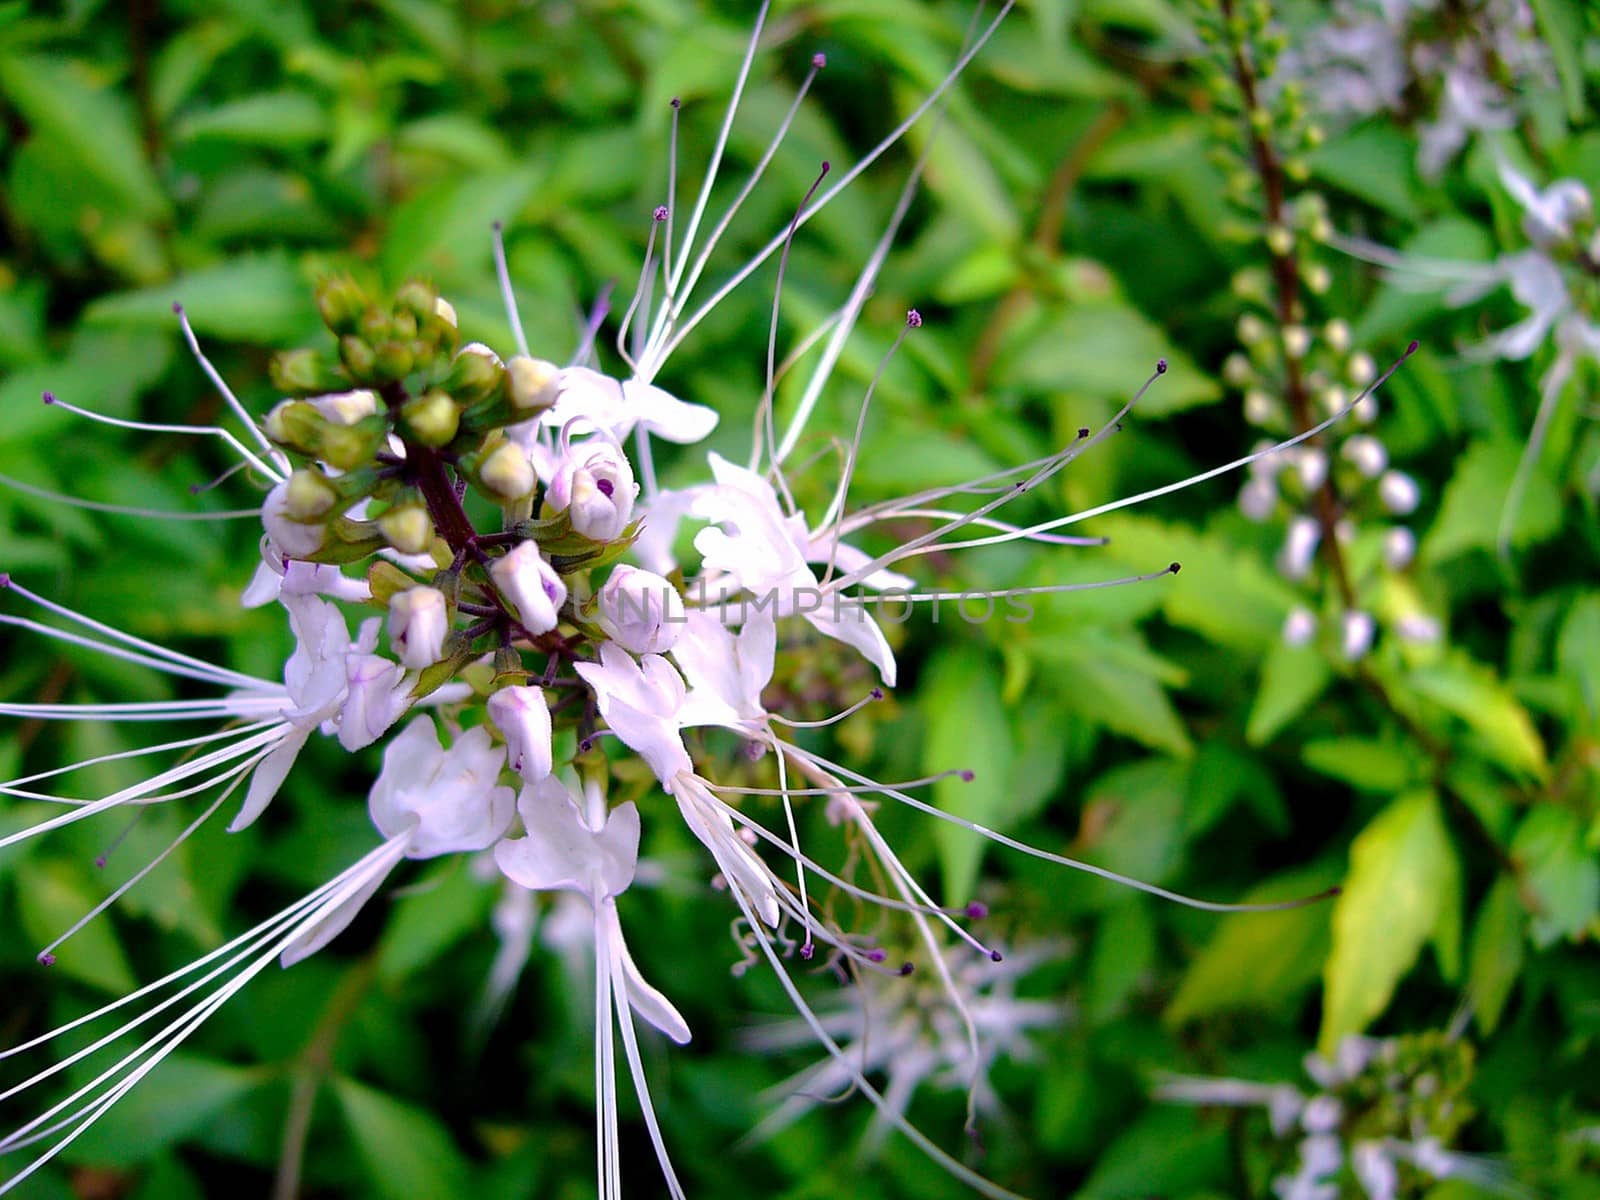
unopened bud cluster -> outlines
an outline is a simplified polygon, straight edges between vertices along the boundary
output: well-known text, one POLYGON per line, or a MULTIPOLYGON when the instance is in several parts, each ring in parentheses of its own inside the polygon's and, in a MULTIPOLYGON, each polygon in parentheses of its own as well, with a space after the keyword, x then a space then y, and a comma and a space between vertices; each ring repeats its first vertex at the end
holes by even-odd
POLYGON ((290 396, 272 409, 262 425, 267 437, 297 464, 262 506, 266 533, 285 561, 344 565, 368 560, 367 582, 372 604, 384 610, 389 653, 412 677, 416 698, 459 676, 492 695, 489 713, 516 758, 548 774, 550 716, 520 657, 530 648, 552 654, 551 681, 585 639, 614 638, 637 652, 657 652, 669 642, 667 628, 642 628, 636 616, 653 603, 665 619, 683 619, 672 584, 654 575, 625 606, 622 622, 603 601, 642 573, 620 567, 596 598, 588 572, 614 564, 633 540, 636 485, 628 458, 608 435, 559 438, 539 420, 557 403, 563 373, 554 364, 521 355, 505 360, 484 344, 461 344, 454 308, 424 281, 406 282, 388 304, 377 304, 348 276, 323 282, 316 301, 336 347, 285 353, 274 366, 273 379, 290 396), (484 512, 494 514, 490 528, 479 530, 484 512), (492 664, 487 676, 469 664, 492 664))
POLYGON ((1350 418, 1287 450, 1256 459, 1239 494, 1240 511, 1254 523, 1282 522, 1285 533, 1276 559, 1280 573, 1315 593, 1289 616, 1283 635, 1293 645, 1315 639, 1321 623, 1315 609, 1332 609, 1328 646, 1347 662, 1363 658, 1376 639, 1375 609, 1407 636, 1425 631, 1411 585, 1386 578, 1410 565, 1415 541, 1400 521, 1418 508, 1422 498, 1414 478, 1391 465, 1389 452, 1376 433, 1377 401, 1360 393, 1377 378, 1372 355, 1354 346, 1348 323, 1316 314, 1316 298, 1327 292, 1333 277, 1325 246, 1333 230, 1324 196, 1305 187, 1304 154, 1321 140, 1295 84, 1272 85, 1284 41, 1268 4, 1221 1, 1201 5, 1200 33, 1212 53, 1201 71, 1217 116, 1213 153, 1231 179, 1229 194, 1241 214, 1239 240, 1259 247, 1256 260, 1235 272, 1231 288, 1242 309, 1235 328, 1240 347, 1223 363, 1223 379, 1241 395, 1245 419, 1265 435, 1257 450, 1296 436, 1349 409, 1350 418), (1331 572, 1317 573, 1317 562, 1338 556, 1340 563, 1331 572), (1332 595, 1335 582, 1349 592, 1332 595))

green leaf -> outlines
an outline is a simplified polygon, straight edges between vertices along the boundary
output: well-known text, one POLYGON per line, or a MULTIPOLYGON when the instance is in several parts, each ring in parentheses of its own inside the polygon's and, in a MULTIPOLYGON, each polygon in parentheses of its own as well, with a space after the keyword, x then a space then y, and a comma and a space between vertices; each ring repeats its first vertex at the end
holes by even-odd
POLYGON ((1585 89, 1581 49, 1585 46, 1583 5, 1572 0, 1530 0, 1542 34, 1541 44, 1548 49, 1554 61, 1569 119, 1576 126, 1586 118, 1585 89))
POLYGON ((386 983, 397 983, 436 962, 449 948, 475 930, 485 928, 495 892, 477 879, 463 861, 453 860, 442 865, 396 902, 386 923, 380 950, 379 973, 386 983))
POLYGON ((1539 907, 1532 917, 1531 932, 1534 944, 1544 948, 1563 938, 1578 940, 1600 910, 1600 864, 1585 850, 1583 822, 1576 812, 1546 804, 1533 809, 1523 821, 1509 847, 1513 857, 1523 868, 1524 882, 1537 899, 1539 907))
POLYGON ((1128 901, 1111 908, 1100 921, 1089 964, 1085 1011, 1097 1026, 1120 1012, 1137 989, 1146 982, 1156 964, 1158 951, 1155 926, 1148 904, 1131 896, 1128 901))
POLYGON ((1271 741, 1279 731, 1314 702, 1333 680, 1332 672, 1321 652, 1314 645, 1292 646, 1280 640, 1268 653, 1263 665, 1261 683, 1247 720, 1246 739, 1253 746, 1262 746, 1271 741))
POLYGON ((497 220, 511 225, 533 192, 539 176, 532 168, 520 168, 496 174, 459 176, 417 194, 396 208, 381 257, 386 275, 394 280, 417 272, 432 272, 445 281, 457 281, 469 273, 468 268, 489 262, 492 251, 492 225, 497 220))
POLYGON ((391 1200, 409 1200, 421 1196, 444 1198, 466 1196, 471 1169, 445 1128, 430 1113, 343 1076, 335 1081, 334 1091, 368 1175, 379 1194, 391 1200))
POLYGON ((1460 867, 1434 794, 1421 790, 1396 799, 1367 826, 1352 844, 1349 873, 1332 915, 1332 947, 1324 969, 1325 992, 1319 1049, 1330 1055, 1343 1036, 1360 1032, 1382 1012, 1425 943, 1432 939, 1443 966, 1460 953, 1450 940, 1459 941, 1461 890, 1460 867))
POLYGON ((1058 694, 1063 706, 1081 716, 1144 745, 1180 756, 1191 754, 1194 746, 1162 684, 1182 681, 1183 675, 1149 651, 1136 632, 1087 628, 1071 640, 1037 648, 1040 657, 1060 666, 1067 683, 1058 694))
POLYGON ((155 287, 103 297, 87 306, 85 320, 99 325, 135 328, 179 329, 172 304, 180 301, 195 331, 221 339, 259 345, 277 345, 294 341, 316 325, 316 315, 308 283, 285 254, 237 258, 224 264, 198 269, 155 287))
MULTIPOLYGON (((1247 1009, 1271 1012, 1293 1002, 1318 976, 1329 945, 1331 904, 1317 904, 1278 913, 1239 914, 1222 918, 1218 932, 1190 964, 1163 1018, 1174 1025, 1218 1012, 1247 1009)), ((1250 903, 1276 902, 1313 895, 1337 883, 1337 871, 1330 863, 1281 873, 1250 890, 1241 900, 1250 903)))
POLYGON ((264 1083, 263 1072, 176 1051, 147 1075, 131 1093, 97 1121, 69 1152, 73 1160, 99 1164, 127 1164, 146 1161, 159 1151, 203 1129, 231 1105, 264 1083))
MULTIPOLYGON (((977 647, 963 645, 943 650, 930 663, 923 683, 926 721, 922 762, 927 773, 969 769, 975 773, 971 782, 947 778, 934 785, 934 803, 944 811, 985 826, 1003 830, 1011 814, 1011 745, 1005 709, 1000 700, 1002 684, 999 668, 977 647)), ((975 895, 978 873, 987 840, 980 835, 941 820, 934 828, 947 900, 961 904, 975 895)))
POLYGON ((135 217, 160 218, 168 214, 169 204, 145 155, 128 108, 108 90, 84 84, 77 65, 50 58, 0 55, 0 88, 26 118, 33 137, 46 139, 59 151, 70 155, 86 173, 115 192, 135 217))
MULTIPOLYGON (((1419 549, 1419 560, 1426 564, 1440 564, 1471 549, 1492 549, 1496 543, 1511 485, 1517 471, 1523 446, 1504 440, 1481 440, 1469 448, 1459 459, 1454 474, 1443 495, 1440 512, 1419 549)), ((1561 500, 1555 483, 1536 466, 1527 476, 1527 484, 1513 516, 1510 532, 1511 546, 1521 547, 1545 540, 1561 527, 1561 500)))
MULTIPOLYGON (((92 889, 76 871, 61 863, 25 860, 15 868, 17 902, 23 927, 31 946, 41 948, 59 938, 103 899, 103 889, 92 889)), ((56 957, 51 970, 109 993, 124 994, 137 986, 109 916, 100 913, 53 951, 56 957)))
POLYGON ((1478 910, 1468 954, 1468 994, 1479 1029, 1487 1036, 1498 1024, 1506 1002, 1517 980, 1524 959, 1526 915, 1513 880, 1503 876, 1492 887, 1478 910))
POLYGON ((208 140, 281 149, 294 149, 326 140, 329 125, 327 114, 316 98, 304 92, 283 90, 257 93, 190 115, 177 124, 173 136, 182 141, 208 140))
POLYGON ((1474 731, 1488 753, 1501 765, 1526 775, 1542 779, 1548 771, 1544 745, 1527 712, 1490 668, 1475 662, 1459 651, 1440 661, 1414 669, 1404 679, 1409 689, 1460 719, 1474 731))
POLYGON ((1415 193, 1419 190, 1415 141, 1394 125, 1367 124, 1329 142, 1309 156, 1315 177, 1344 190, 1404 221, 1413 221, 1420 215, 1415 193))
POLYGON ((1364 790, 1392 794, 1415 782, 1419 768, 1424 766, 1415 753, 1391 742, 1372 738, 1338 737, 1308 742, 1302 749, 1302 760, 1313 769, 1364 790))
POLYGON ((1130 304, 1112 303, 1045 310, 1026 335, 1012 340, 994 371, 996 385, 1051 394, 1066 393, 1123 401, 1131 399, 1162 357, 1170 367, 1140 402, 1136 411, 1145 418, 1165 415, 1221 399, 1221 388, 1175 342, 1166 330, 1152 323, 1130 304))

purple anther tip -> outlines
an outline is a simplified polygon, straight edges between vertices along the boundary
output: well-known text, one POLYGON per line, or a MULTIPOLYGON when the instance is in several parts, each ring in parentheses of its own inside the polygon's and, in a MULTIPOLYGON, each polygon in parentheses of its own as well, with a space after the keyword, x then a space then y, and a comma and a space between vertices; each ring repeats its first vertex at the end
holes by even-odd
POLYGON ((871 700, 880 701, 885 698, 885 693, 881 687, 874 687, 870 693, 871 700))
POLYGON ((887 956, 887 952, 881 948, 875 948, 867 951, 866 956, 869 961, 876 963, 880 963, 886 960, 887 956))
POLYGON ((1420 343, 1414 340, 1409 343, 1405 354, 1409 355, 1415 353, 1419 348, 1420 343))
POLYGON ((831 170, 831 163, 827 160, 823 160, 821 164, 821 173, 825 175, 831 170))
POLYGON ((818 52, 814 54, 811 61, 813 67, 820 70, 826 66, 827 61, 825 53, 818 52))
POLYGON ((998 950, 994 950, 990 952, 990 957, 993 962, 998 963, 1003 961, 1003 954, 998 950))
POLYGON ((907 961, 902 964, 899 970, 899 976, 904 977, 909 976, 914 973, 915 969, 914 963, 907 961))
POLYGON ((919 311, 913 308, 908 310, 906 317, 906 326, 913 329, 922 327, 923 319, 919 311))
POLYGON ((972 782, 975 778, 975 773, 967 768, 959 772, 960 778, 965 782, 972 782))
POLYGON ((1078 430, 1077 435, 1079 439, 1087 438, 1090 434, 1090 429, 1087 427, 1080 427, 1078 430))
POLYGON ((0 589, 7 589, 11 584, 11 578, 8 572, 0 572, 0 589))
POLYGON ((670 101, 670 105, 675 111, 681 107, 681 99, 678 97, 673 97, 670 101))
POLYGON ((56 402, 56 398, 52 392, 48 391, 44 391, 42 394, 42 402, 46 405, 52 405, 56 402))
POLYGON ((56 957, 52 952, 45 951, 37 955, 37 960, 42 966, 49 967, 54 965, 56 961, 56 957))
POLYGON ((1181 570, 1181 563, 1174 561, 1169 566, 1169 571, 1176 576, 1181 570))
POLYGON ((587 737, 580 741, 578 746, 580 753, 588 753, 593 747, 593 738, 587 737))
POLYGON ((1168 366, 1167 360, 1164 357, 1157 360, 1156 369, 1157 375, 1166 373, 1168 366))
POLYGON ((183 304, 177 300, 172 303, 172 311, 177 315, 182 316, 184 312, 183 304))
POLYGON ((108 860, 106 856, 104 854, 97 856, 94 860, 94 866, 99 869, 103 869, 106 865, 108 860))
POLYGON ((503 221, 497 219, 492 222, 492 232, 499 233, 503 232, 504 226, 503 221))
POLYGON ((665 222, 669 215, 669 208, 665 205, 659 205, 654 208, 652 215, 654 221, 658 223, 665 222))
POLYGON ((799 952, 802 959, 809 961, 813 958, 815 951, 814 943, 808 942, 802 945, 799 952))
POLYGON ((989 914, 989 909, 987 905, 978 901, 972 901, 966 906, 965 913, 968 918, 974 920, 982 920, 987 918, 989 914))
POLYGON ((602 494, 609 498, 613 496, 615 488, 611 480, 604 478, 600 478, 596 480, 596 487, 602 494))

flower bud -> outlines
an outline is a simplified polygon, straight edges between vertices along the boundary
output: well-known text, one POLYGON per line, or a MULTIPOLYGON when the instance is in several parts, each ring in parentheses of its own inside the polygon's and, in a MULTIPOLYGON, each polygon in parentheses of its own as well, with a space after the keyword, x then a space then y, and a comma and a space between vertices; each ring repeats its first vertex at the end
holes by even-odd
POLYGON ((1349 357, 1347 368, 1347 375, 1351 383, 1358 387, 1365 387, 1376 378, 1376 364, 1371 355, 1363 351, 1359 351, 1349 357))
POLYGON ((1253 313, 1246 313, 1239 318, 1237 325, 1237 334, 1239 342, 1246 347, 1251 347, 1263 341, 1269 332, 1265 320, 1253 313))
POLYGON ((503 439, 478 463, 478 476, 483 486, 497 498, 507 501, 517 500, 528 495, 533 489, 537 481, 532 465, 526 452, 515 443, 503 439))
POLYGON ((1342 354, 1348 351, 1351 341, 1351 330, 1348 323, 1342 319, 1336 318, 1327 322, 1324 328, 1324 339, 1331 350, 1337 354, 1342 354))
POLYGON ((1349 610, 1343 614, 1341 641, 1342 652, 1346 660, 1354 662, 1365 656, 1370 649, 1375 631, 1375 623, 1371 614, 1357 610, 1349 610))
POLYGON ((1397 526, 1388 530, 1384 536, 1382 553, 1385 564, 1392 571, 1403 571, 1413 560, 1416 550, 1416 539, 1414 533, 1406 526, 1397 526))
POLYGON ((319 524, 310 524, 291 518, 287 510, 289 481, 278 483, 270 492, 263 503, 262 514, 263 525, 272 543, 288 558, 308 558, 322 548, 326 535, 325 529, 319 524))
POLYGON ((444 594, 433 587, 411 587, 390 598, 387 623, 391 650, 401 663, 409 669, 420 670, 432 665, 440 660, 445 639, 449 631, 449 614, 444 594))
POLYGON ((1282 632, 1283 641, 1289 646, 1297 648, 1306 645, 1315 634, 1317 623, 1315 615, 1308 609, 1302 606, 1293 609, 1285 620, 1282 632))
POLYGON ((1313 492, 1320 488, 1328 475, 1328 458, 1326 452, 1319 447, 1308 446, 1301 449, 1296 462, 1297 474, 1304 489, 1308 492, 1313 492))
POLYGON ((1238 502, 1242 514, 1248 519, 1254 522, 1262 522, 1268 519, 1276 506, 1277 498, 1277 490, 1271 477, 1260 476, 1249 479, 1240 490, 1238 502))
POLYGON ((1290 579, 1297 580, 1304 578, 1309 571, 1321 534, 1319 523, 1311 516, 1299 515, 1290 522, 1285 542, 1279 558, 1279 566, 1282 573, 1290 579))
POLYGON ((342 426, 353 426, 379 412, 379 399, 376 393, 368 389, 351 390, 306 398, 306 402, 330 423, 342 426))
POLYGON ((536 542, 523 541, 489 567, 491 580, 513 610, 524 629, 531 634, 539 634, 555 628, 558 623, 558 613, 567 596, 566 586, 557 572, 540 554, 536 542))
POLYGON ((346 334, 354 331, 368 307, 368 300, 361 288, 349 275, 339 275, 323 280, 316 288, 315 301, 323 323, 335 334, 346 334))
POLYGON ((1402 640, 1415 644, 1435 644, 1442 638, 1442 629, 1439 622, 1434 618, 1422 613, 1412 613, 1400 618, 1396 625, 1396 632, 1402 640))
POLYGON ((352 334, 341 338, 339 344, 340 358, 351 377, 357 381, 364 382, 375 377, 376 356, 372 346, 365 340, 352 334))
POLYGON ((1310 349, 1311 341, 1311 336, 1308 330, 1302 325, 1288 325, 1283 328, 1283 342, 1286 355, 1293 359, 1303 359, 1310 349))
POLYGON ((569 448, 557 466, 546 493, 546 503, 556 512, 567 510, 573 530, 596 541, 609 541, 619 536, 628 525, 638 491, 628 459, 615 444, 603 439, 594 439, 569 448))
POLYGON ((431 519, 425 507, 407 503, 393 506, 376 519, 378 528, 391 547, 403 554, 421 554, 427 551, 432 542, 434 532, 431 519))
POLYGON ((303 468, 293 471, 287 482, 283 502, 283 513, 288 519, 303 522, 314 521, 327 515, 339 501, 338 492, 321 472, 311 468, 303 468))
POLYGON ((1255 369, 1246 356, 1237 352, 1228 355, 1223 365, 1223 376, 1226 382, 1235 387, 1242 387, 1252 382, 1256 376, 1255 369))
POLYGON ((598 593, 599 624, 610 638, 634 654, 664 654, 676 644, 685 618, 683 599, 668 580, 648 571, 624 564, 616 567, 598 593))
POLYGON ((474 342, 462 347, 453 360, 443 384, 444 388, 462 404, 472 404, 485 399, 498 389, 504 369, 500 359, 487 345, 474 342))
POLYGON ((455 309, 451 303, 442 297, 437 297, 434 302, 434 315, 446 324, 452 328, 458 328, 458 317, 455 309))
POLYGON ((552 722, 543 690, 535 686, 511 686, 500 689, 487 697, 488 718, 505 739, 510 767, 529 783, 536 783, 550 775, 553 767, 552 722))
POLYGON ((559 368, 547 361, 517 354, 505 363, 509 393, 512 405, 518 412, 531 416, 552 407, 556 403, 560 375, 559 368))
POLYGON ((339 387, 345 382, 337 371, 337 366, 314 349, 298 349, 277 354, 270 363, 269 376, 274 386, 280 391, 293 394, 307 394, 324 393, 339 387))
POLYGON ((1251 389, 1244 395, 1243 408, 1245 419, 1252 425, 1265 426, 1271 423, 1277 414, 1277 405, 1272 396, 1261 389, 1251 389))
POLYGON ((1410 476, 1402 472, 1391 470, 1385 473, 1379 481, 1378 490, 1380 500, 1388 511, 1397 515, 1408 515, 1418 507, 1420 492, 1417 484, 1410 476))
POLYGON ((408 400, 402 408, 401 415, 406 431, 421 444, 433 447, 442 447, 454 439, 459 428, 460 411, 450 394, 436 387, 408 400))
POLYGON ((1341 449, 1341 454, 1364 478, 1377 478, 1387 467, 1387 452, 1381 441, 1372 435, 1360 434, 1347 439, 1341 449))

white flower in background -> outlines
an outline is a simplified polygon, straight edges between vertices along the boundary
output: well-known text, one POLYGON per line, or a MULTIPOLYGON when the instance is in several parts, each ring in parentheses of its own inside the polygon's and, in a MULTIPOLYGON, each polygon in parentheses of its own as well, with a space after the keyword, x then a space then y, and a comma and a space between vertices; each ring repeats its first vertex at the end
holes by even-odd
POLYGON ((1527 0, 1339 0, 1326 8, 1327 20, 1296 38, 1294 46, 1284 54, 1272 83, 1299 82, 1315 109, 1327 119, 1359 119, 1383 112, 1419 121, 1418 169, 1424 178, 1435 180, 1475 134, 1510 130, 1526 110, 1528 93, 1555 81, 1551 56, 1537 36, 1534 12, 1527 0))
POLYGON ((1399 1200, 1397 1163, 1406 1163, 1430 1181, 1462 1180, 1496 1194, 1524 1195, 1499 1160, 1460 1153, 1446 1143, 1462 1130, 1470 1108, 1461 1096, 1471 1069, 1472 1053, 1452 1037, 1428 1033, 1390 1040, 1348 1035, 1339 1042, 1331 1059, 1309 1053, 1303 1066, 1318 1090, 1309 1095, 1290 1084, 1266 1084, 1234 1079, 1174 1076, 1161 1080, 1153 1091, 1158 1100, 1206 1106, 1260 1108, 1267 1112, 1271 1136, 1280 1143, 1293 1143, 1295 1168, 1273 1180, 1273 1194, 1284 1200, 1337 1200, 1352 1194, 1371 1200, 1399 1200), (1349 1192, 1347 1182, 1352 1176, 1360 1192, 1349 1192))
MULTIPOLYGON (((1062 1002, 1018 997, 1017 984, 1041 965, 1064 956, 1064 946, 1046 944, 1012 952, 1000 964, 962 944, 948 949, 942 959, 950 984, 921 972, 863 971, 830 1002, 818 1007, 818 1020, 843 1049, 845 1060, 829 1056, 772 1090, 776 1106, 754 1131, 754 1138, 769 1138, 852 1085, 851 1070, 884 1078, 883 1094, 888 1107, 903 1116, 918 1090, 967 1094, 970 1118, 997 1113, 1000 1101, 989 1082, 990 1070, 1001 1060, 1024 1063, 1036 1060, 1035 1036, 1068 1022, 1073 1010, 1062 1002)), ((744 1039, 751 1049, 770 1055, 813 1047, 815 1034, 804 1020, 787 1020, 753 1028, 744 1039)), ((880 1111, 863 1137, 863 1152, 876 1152, 893 1127, 880 1111)))

